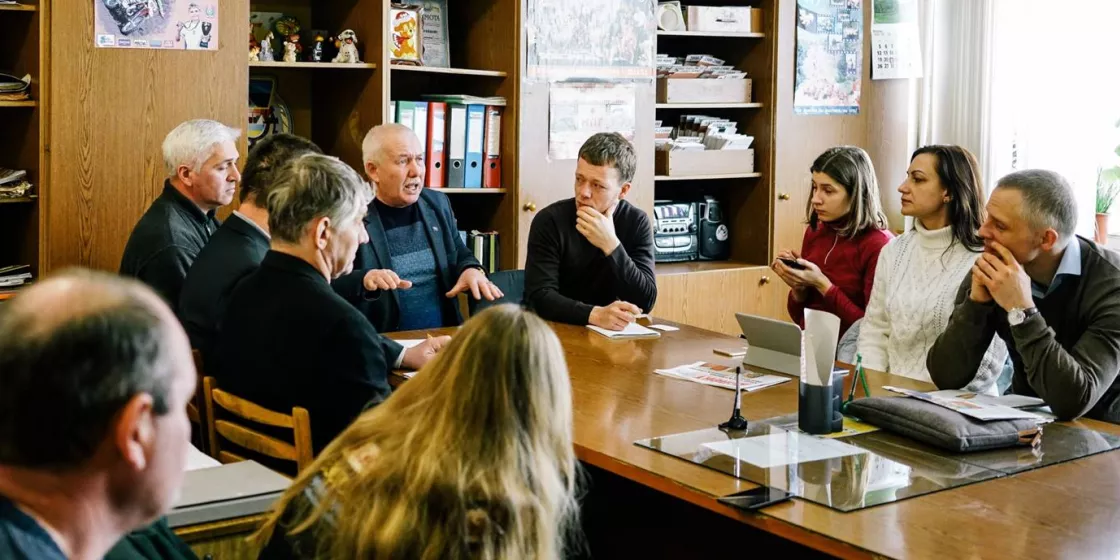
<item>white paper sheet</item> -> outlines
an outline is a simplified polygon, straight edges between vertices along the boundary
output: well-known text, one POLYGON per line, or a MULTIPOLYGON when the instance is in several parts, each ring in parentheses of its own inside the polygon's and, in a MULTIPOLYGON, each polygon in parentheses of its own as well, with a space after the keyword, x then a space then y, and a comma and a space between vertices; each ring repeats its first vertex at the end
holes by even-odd
POLYGON ((803 333, 802 361, 803 367, 802 380, 812 385, 825 386, 831 383, 831 373, 834 365, 839 336, 840 320, 837 316, 830 313, 817 310, 807 309, 804 314, 805 326, 803 333))
POLYGON ((399 340, 394 341, 400 344, 405 348, 408 349, 415 347, 425 341, 422 339, 403 339, 399 340))
POLYGON ((205 454, 193 445, 190 445, 185 470, 190 471, 221 466, 221 463, 215 459, 205 454))
POLYGON ((650 329, 636 323, 630 323, 621 331, 613 331, 601 328, 597 326, 587 325, 587 328, 606 337, 614 339, 639 338, 657 338, 661 335, 656 331, 650 329))
POLYGON ((985 404, 1015 408, 1030 408, 1045 406, 1045 401, 1040 398, 1021 395, 1010 394, 996 397, 962 390, 942 390, 928 393, 928 395, 949 398, 963 398, 970 399, 985 404))
POLYGON ((804 463, 846 456, 865 454, 866 450, 832 439, 824 439, 794 432, 785 432, 762 436, 730 440, 704 444, 704 446, 714 451, 762 468, 804 463))
POLYGON ((654 324, 649 326, 650 328, 660 330, 666 332, 678 331, 680 329, 674 326, 663 324, 654 324))

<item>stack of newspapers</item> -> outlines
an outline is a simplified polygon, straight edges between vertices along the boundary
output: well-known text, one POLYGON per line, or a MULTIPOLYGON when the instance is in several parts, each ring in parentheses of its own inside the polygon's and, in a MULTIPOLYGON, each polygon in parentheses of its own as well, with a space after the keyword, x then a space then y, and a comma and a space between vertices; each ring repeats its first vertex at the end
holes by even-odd
MULTIPOLYGON (((736 383, 736 367, 704 362, 696 362, 668 369, 656 369, 655 373, 665 376, 734 390, 736 383)), ((790 381, 789 377, 756 373, 745 369, 741 374, 740 385, 741 390, 751 392, 764 388, 790 381)))

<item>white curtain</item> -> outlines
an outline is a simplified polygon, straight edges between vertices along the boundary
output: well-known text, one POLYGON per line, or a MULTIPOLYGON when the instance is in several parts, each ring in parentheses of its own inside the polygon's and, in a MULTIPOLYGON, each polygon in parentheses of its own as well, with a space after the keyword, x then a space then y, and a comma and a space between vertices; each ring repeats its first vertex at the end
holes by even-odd
POLYGON ((998 99, 992 119, 993 130, 998 131, 993 147, 998 153, 996 172, 1001 175, 1014 169, 1041 168, 1057 171, 1072 183, 1077 197, 1079 214, 1078 233, 1091 238, 1094 229, 1096 176, 1098 166, 1110 167, 1120 161, 1113 152, 1120 139, 1114 126, 1120 114, 1120 73, 1117 66, 1120 44, 1116 40, 1115 23, 1120 20, 1120 3, 1116 0, 1080 0, 1057 3, 1047 0, 998 0, 995 55, 994 99, 998 99))
MULTIPOLYGON (((971 150, 978 158, 988 191, 1000 177, 1016 169, 1041 168, 1057 171, 1070 181, 1078 198, 1080 235, 1092 236, 1094 226, 1096 169, 1120 163, 1113 151, 1120 142, 1120 135, 1114 126, 1120 117, 1120 71, 1116 71, 1120 45, 1116 38, 1115 24, 1120 20, 1120 0, 923 0, 921 26, 925 76, 918 85, 914 144, 959 144, 971 150)), ((1114 208, 1113 230, 1120 230, 1120 208, 1114 208)))
POLYGON ((979 160, 986 186, 990 184, 993 141, 991 123, 993 53, 996 0, 922 0, 920 21, 924 76, 917 84, 917 110, 915 147, 932 144, 955 144, 970 149, 979 160))

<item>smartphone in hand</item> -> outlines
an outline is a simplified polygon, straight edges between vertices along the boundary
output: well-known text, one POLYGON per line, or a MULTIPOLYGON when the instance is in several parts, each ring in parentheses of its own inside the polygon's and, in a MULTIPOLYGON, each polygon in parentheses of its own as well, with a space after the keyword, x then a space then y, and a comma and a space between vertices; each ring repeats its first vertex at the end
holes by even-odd
POLYGON ((787 266, 793 269, 798 270, 805 270, 808 268, 803 265, 799 263, 796 259, 780 258, 778 260, 787 266))

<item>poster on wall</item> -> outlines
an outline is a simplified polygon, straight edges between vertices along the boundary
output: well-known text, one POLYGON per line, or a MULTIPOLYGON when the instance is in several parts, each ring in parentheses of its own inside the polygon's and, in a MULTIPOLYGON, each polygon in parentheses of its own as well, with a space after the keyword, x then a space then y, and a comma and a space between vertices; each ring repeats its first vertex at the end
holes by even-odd
POLYGON ((599 132, 618 132, 629 141, 634 142, 636 126, 635 105, 636 88, 634 84, 587 83, 581 82, 557 82, 549 85, 549 157, 553 160, 573 160, 577 158, 579 149, 590 136, 599 132))
POLYGON ((797 0, 796 57, 794 108, 796 114, 809 115, 854 115, 859 113, 860 103, 863 44, 863 0, 797 0))
POLYGON ((526 71, 528 78, 542 80, 560 80, 572 78, 653 78, 655 74, 655 59, 654 54, 656 42, 655 0, 598 0, 594 2, 583 0, 529 0, 526 4, 525 32, 527 49, 526 71))
POLYGON ((186 50, 219 50, 218 0, 93 0, 95 46, 105 48, 173 49, 186 50))
POLYGON ((871 33, 872 64, 871 69, 873 80, 922 77, 922 66, 918 22, 918 0, 874 0, 871 33))

